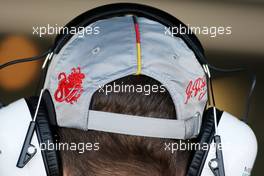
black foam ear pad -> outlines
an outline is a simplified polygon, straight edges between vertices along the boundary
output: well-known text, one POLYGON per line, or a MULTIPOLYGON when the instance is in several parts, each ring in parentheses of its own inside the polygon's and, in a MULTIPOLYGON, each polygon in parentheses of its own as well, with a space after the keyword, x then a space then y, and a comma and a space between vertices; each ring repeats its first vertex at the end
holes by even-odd
MULTIPOLYGON (((214 123, 214 119, 213 108, 208 108, 210 109, 206 110, 203 116, 203 121, 198 139, 200 145, 203 146, 203 144, 207 144, 210 146, 211 143, 213 139, 215 130, 214 123)), ((187 176, 200 176, 204 166, 209 150, 204 150, 200 149, 202 150, 197 150, 194 152, 192 160, 188 168, 187 176)), ((219 123, 219 121, 221 117, 223 112, 218 110, 217 111, 217 119, 219 123)))
MULTIPOLYGON (((45 106, 45 101, 41 101, 41 102, 36 120, 36 131, 38 138, 39 143, 42 144, 46 144, 46 147, 48 143, 53 144, 55 144, 56 140, 56 128, 50 124, 48 114, 48 109, 46 105, 45 106)), ((46 171, 48 176, 58 176, 62 175, 60 164, 60 158, 58 152, 59 151, 47 149, 45 150, 41 150, 44 163, 46 171)), ((32 117, 33 117, 37 106, 38 98, 39 97, 31 97, 26 100, 28 105, 31 112, 32 117)))

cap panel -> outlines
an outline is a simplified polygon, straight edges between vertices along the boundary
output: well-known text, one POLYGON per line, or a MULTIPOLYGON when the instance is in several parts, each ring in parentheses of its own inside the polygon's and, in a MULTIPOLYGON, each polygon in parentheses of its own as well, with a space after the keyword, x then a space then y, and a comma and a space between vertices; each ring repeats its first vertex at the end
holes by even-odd
POLYGON ((165 26, 159 23, 143 18, 138 19, 141 35, 142 61, 142 73, 155 78, 165 86, 170 93, 174 102, 177 114, 176 114, 178 119, 186 119, 194 116, 197 112, 202 115, 207 99, 206 94, 206 85, 205 74, 201 66, 197 60, 193 52, 188 47, 181 38, 173 37, 165 34, 165 26))
POLYGON ((82 38, 75 35, 63 48, 58 55, 54 57, 49 68, 48 75, 46 81, 45 88, 49 89, 55 106, 58 125, 65 127, 70 127, 87 130, 88 113, 90 101, 94 92, 105 84, 121 77, 135 73, 137 65, 136 62, 136 42, 133 21, 131 16, 127 16, 123 17, 117 17, 98 21, 89 26, 99 27, 100 31, 99 35, 87 35, 82 38))

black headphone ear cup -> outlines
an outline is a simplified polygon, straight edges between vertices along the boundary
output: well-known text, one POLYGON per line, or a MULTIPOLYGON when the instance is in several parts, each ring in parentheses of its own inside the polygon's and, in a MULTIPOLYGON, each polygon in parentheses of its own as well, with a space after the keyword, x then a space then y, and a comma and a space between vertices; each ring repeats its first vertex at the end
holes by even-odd
MULTIPOLYGON (((54 144, 55 146, 56 138, 56 130, 50 125, 48 116, 48 112, 47 106, 46 106, 44 101, 41 101, 41 102, 36 120, 36 131, 38 138, 40 144, 44 144, 42 146, 42 150, 41 150, 44 163, 46 171, 48 176, 58 176, 62 175, 60 164, 60 160, 58 152, 54 149, 52 150, 47 148, 49 143, 50 144, 54 144), (46 146, 45 150, 43 150, 43 146, 46 146)), ((34 114, 37 106, 38 98, 36 97, 31 97, 26 100, 30 109, 32 116, 32 118, 34 114)))
MULTIPOLYGON (((203 122, 201 128, 200 133, 198 137, 198 141, 201 146, 204 144, 210 145, 213 139, 215 130, 214 125, 214 120, 213 109, 211 108, 204 112, 203 118, 203 122)), ((209 150, 204 150, 200 149, 202 150, 197 150, 195 151, 191 162, 188 169, 187 176, 200 176, 204 166, 209 150)), ((223 112, 218 110, 217 111, 217 117, 219 117, 218 121, 218 123, 220 119, 223 112)))

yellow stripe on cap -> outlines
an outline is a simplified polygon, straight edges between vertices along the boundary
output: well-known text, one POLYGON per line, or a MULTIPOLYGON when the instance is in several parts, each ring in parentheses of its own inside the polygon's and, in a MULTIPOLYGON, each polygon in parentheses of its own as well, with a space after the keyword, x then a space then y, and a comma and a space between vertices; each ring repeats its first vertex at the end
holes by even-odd
POLYGON ((141 73, 141 69, 142 65, 141 60, 141 47, 140 43, 137 43, 137 70, 136 75, 140 75, 141 73))

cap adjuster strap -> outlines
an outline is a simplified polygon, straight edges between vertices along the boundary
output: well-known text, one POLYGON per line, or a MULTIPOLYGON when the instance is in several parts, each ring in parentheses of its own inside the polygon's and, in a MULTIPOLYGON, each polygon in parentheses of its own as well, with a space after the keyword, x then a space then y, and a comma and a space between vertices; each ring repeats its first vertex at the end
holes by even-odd
POLYGON ((161 138, 182 139, 186 139, 195 137, 198 133, 200 117, 194 116, 186 120, 181 120, 158 118, 137 116, 122 114, 107 112, 98 111, 90 110, 89 113, 88 130, 93 130, 123 134, 138 136, 153 137, 161 138))

